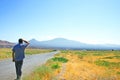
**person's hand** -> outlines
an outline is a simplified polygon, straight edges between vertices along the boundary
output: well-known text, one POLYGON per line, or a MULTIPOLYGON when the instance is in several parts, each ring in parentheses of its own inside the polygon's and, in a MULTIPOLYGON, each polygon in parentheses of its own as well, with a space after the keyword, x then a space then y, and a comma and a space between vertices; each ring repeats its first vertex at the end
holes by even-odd
POLYGON ((23 39, 22 38, 23 42, 24 42, 28 44, 29 44, 29 42, 23 39))

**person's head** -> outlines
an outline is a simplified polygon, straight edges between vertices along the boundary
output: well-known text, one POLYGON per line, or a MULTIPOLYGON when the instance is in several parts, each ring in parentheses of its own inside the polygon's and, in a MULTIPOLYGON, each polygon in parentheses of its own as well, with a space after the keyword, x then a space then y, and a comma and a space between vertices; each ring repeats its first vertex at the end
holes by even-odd
POLYGON ((22 44, 23 42, 23 40, 21 38, 18 40, 19 44, 22 44))

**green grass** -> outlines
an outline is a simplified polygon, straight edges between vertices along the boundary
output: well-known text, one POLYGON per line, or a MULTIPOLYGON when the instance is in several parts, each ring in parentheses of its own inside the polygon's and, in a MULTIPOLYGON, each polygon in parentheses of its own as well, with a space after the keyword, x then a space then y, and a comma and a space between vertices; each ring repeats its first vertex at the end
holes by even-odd
POLYGON ((84 56, 88 54, 85 52, 78 51, 74 53, 77 54, 81 56, 84 56))
POLYGON ((120 56, 114 56, 115 58, 120 59, 120 56))
POLYGON ((69 60, 63 57, 56 57, 52 58, 53 61, 57 61, 62 62, 64 63, 68 61, 69 60))
POLYGON ((95 61, 95 64, 100 66, 104 66, 110 68, 120 68, 120 62, 111 62, 102 60, 99 60, 95 61))
POLYGON ((55 57, 51 59, 53 62, 51 65, 52 65, 52 69, 56 69, 60 68, 60 64, 58 63, 64 63, 68 62, 68 59, 67 59, 63 57, 55 57))
POLYGON ((118 72, 116 73, 120 75, 120 72, 118 72))
POLYGON ((51 79, 53 77, 50 77, 52 73, 52 69, 50 67, 43 65, 42 66, 37 68, 31 75, 30 77, 28 76, 24 77, 23 80, 46 80, 43 78, 47 78, 51 79), (33 77, 32 78, 32 76, 33 76, 33 77))
POLYGON ((52 64, 52 68, 51 66, 52 69, 56 69, 60 68, 60 66, 57 62, 56 64, 52 64))
POLYGON ((109 57, 105 57, 102 59, 120 59, 120 56, 107 56, 109 57))

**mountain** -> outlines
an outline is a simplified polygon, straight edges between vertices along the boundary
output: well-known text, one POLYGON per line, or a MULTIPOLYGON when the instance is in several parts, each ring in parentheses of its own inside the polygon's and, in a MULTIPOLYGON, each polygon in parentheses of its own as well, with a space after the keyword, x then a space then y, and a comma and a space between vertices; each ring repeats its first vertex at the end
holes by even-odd
POLYGON ((8 42, 9 41, 0 40, 0 48, 9 48, 13 47, 14 43, 8 42))
POLYGON ((33 39, 28 42, 30 42, 30 46, 32 47, 43 48, 47 48, 62 49, 120 49, 120 45, 113 45, 109 44, 99 45, 88 44, 79 42, 79 41, 70 40, 63 38, 55 38, 55 39, 44 41, 40 41, 33 39))
MULTIPOLYGON (((112 49, 116 50, 120 50, 120 45, 108 44, 100 44, 102 45, 95 44, 97 45, 83 43, 78 41, 70 40, 63 38, 55 38, 55 39, 44 41, 39 41, 35 39, 32 39, 29 41, 30 43, 29 47, 36 48, 42 48, 57 49, 91 49, 89 50, 93 49, 97 50, 95 49, 100 50, 105 50, 108 49, 106 50, 110 49, 112 50, 112 49)), ((0 48, 9 48, 14 47, 12 46, 16 43, 12 43, 8 41, 2 40, 0 40, 0 48)))
POLYGON ((75 41, 62 38, 55 38, 55 39, 44 41, 38 41, 34 39, 30 40, 30 46, 36 47, 35 46, 37 47, 48 48, 71 48, 78 47, 86 45, 86 44, 75 41), (79 45, 78 46, 78 44, 79 44, 79 45))

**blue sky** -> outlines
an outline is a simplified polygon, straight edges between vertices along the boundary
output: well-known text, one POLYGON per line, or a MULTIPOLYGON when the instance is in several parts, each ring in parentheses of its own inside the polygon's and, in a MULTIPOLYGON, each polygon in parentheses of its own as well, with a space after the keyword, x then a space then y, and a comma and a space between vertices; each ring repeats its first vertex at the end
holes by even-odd
POLYGON ((13 42, 15 42, 21 37, 28 40, 34 38, 40 41, 45 40, 47 40, 59 37, 65 38, 82 42, 92 44, 120 44, 120 0, 0 0, 0 40, 5 40, 13 42))

